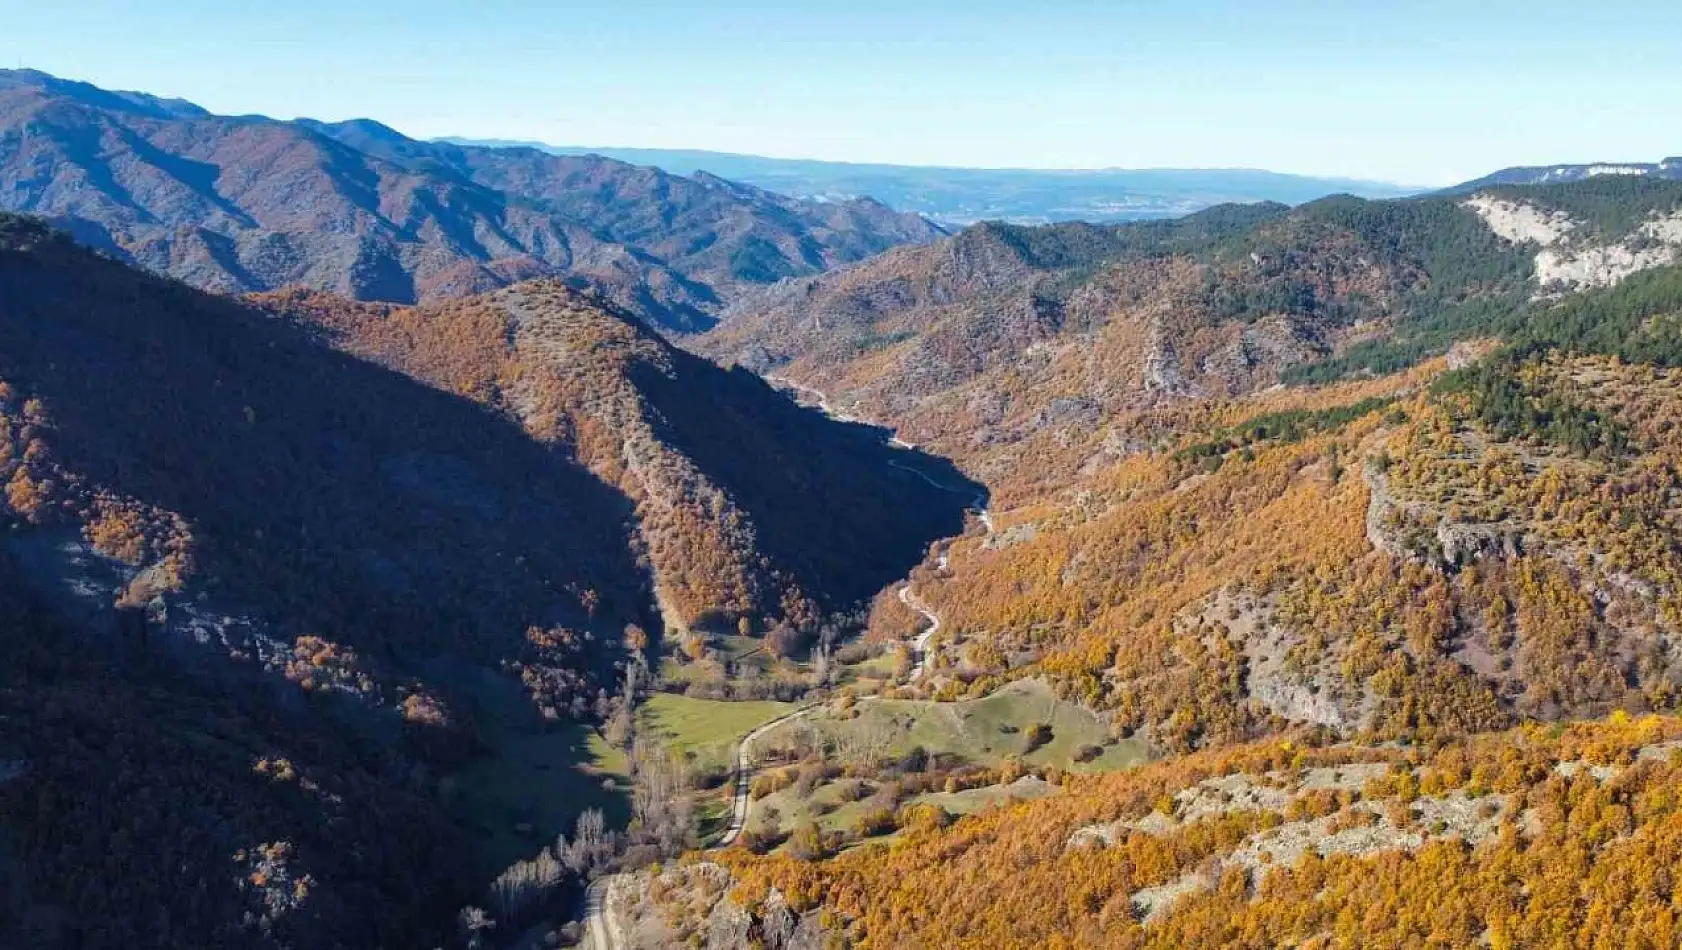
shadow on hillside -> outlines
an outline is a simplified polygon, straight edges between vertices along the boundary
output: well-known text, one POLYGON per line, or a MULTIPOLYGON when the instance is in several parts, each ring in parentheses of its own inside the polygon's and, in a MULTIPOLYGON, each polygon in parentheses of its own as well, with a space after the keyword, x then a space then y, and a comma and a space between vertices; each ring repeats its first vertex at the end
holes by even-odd
POLYGON ((597 632, 595 665, 603 668, 625 622, 644 621, 643 575, 626 546, 629 502, 558 452, 532 441, 518 426, 474 404, 314 343, 300 330, 226 300, 153 278, 55 241, 26 252, 0 251, 0 380, 45 401, 52 425, 45 438, 59 462, 93 482, 182 515, 195 535, 195 588, 258 609, 287 636, 316 632, 360 652, 409 669, 430 656, 483 665, 520 655, 527 626, 561 624, 597 632))
MULTIPOLYGON (((665 416, 667 439, 732 490, 732 499, 750 516, 758 534, 758 549, 829 609, 850 609, 905 575, 924 558, 930 543, 963 532, 966 510, 987 491, 943 458, 889 446, 887 433, 878 427, 833 421, 819 411, 799 406, 748 370, 736 367, 715 387, 684 386, 684 376, 698 368, 681 364, 671 378, 649 370, 636 382, 665 416)), ((685 362, 699 358, 679 354, 685 362)))
POLYGON ((133 935, 146 934, 145 946, 246 946, 238 924, 252 904, 235 855, 255 842, 287 842, 310 872, 312 890, 309 911, 288 921, 288 933, 303 946, 440 946, 454 909, 482 892, 461 857, 471 843, 440 811, 431 793, 402 780, 384 749, 330 717, 290 715, 271 689, 213 689, 160 665, 111 662, 106 652, 80 648, 94 634, 31 595, 9 556, 0 550, 0 728, 0 764, 24 763, 24 781, 10 787, 0 778, 0 891, 0 947, 46 950, 137 945, 133 935), (256 756, 274 757, 324 786, 318 794, 301 793, 297 782, 261 780, 252 770, 256 756), (94 873, 104 863, 145 873, 94 873))

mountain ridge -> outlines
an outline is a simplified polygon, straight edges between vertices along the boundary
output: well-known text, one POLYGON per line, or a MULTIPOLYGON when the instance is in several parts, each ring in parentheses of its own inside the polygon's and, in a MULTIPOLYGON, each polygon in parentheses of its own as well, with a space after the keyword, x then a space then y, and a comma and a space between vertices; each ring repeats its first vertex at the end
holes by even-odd
POLYGON ((990 218, 1025 224, 1075 220, 1108 222, 1176 216, 1225 202, 1277 200, 1294 204, 1342 191, 1370 197, 1394 197, 1423 189, 1350 178, 1298 175, 1244 167, 1180 169, 1154 168, 1035 169, 932 166, 778 158, 705 150, 555 146, 540 142, 446 137, 436 141, 504 148, 534 148, 567 155, 596 154, 655 165, 680 173, 704 170, 785 193, 835 199, 871 195, 894 207, 914 211, 948 225, 966 225, 990 218))
POLYGON ((5 72, 0 84, 0 209, 50 216, 85 242, 141 265, 220 292, 251 292, 301 284, 358 298, 409 303, 474 293, 537 276, 568 277, 589 285, 658 325, 678 331, 705 328, 727 298, 753 285, 854 260, 904 241, 928 240, 942 233, 929 222, 872 203, 840 204, 796 201, 766 192, 599 159, 465 149, 418 142, 366 119, 347 123, 283 122, 257 116, 226 117, 135 93, 113 93, 38 73, 5 72))
POLYGON ((1669 157, 1656 162, 1600 162, 1508 167, 1443 190, 1448 194, 1468 193, 1499 185, 1541 185, 1573 182, 1608 176, 1682 180, 1682 157, 1669 157))
POLYGON ((1615 284, 1629 275, 1676 259, 1682 186, 1662 179, 1599 179, 1558 185, 1493 187, 1472 195, 1377 201, 1335 196, 1300 206, 1242 205, 1219 207, 1171 221, 1096 225, 1073 223, 1034 227, 987 223, 929 245, 905 248, 823 275, 785 281, 740 299, 721 326, 687 344, 721 361, 787 376, 952 458, 1008 496, 1005 471, 1046 467, 1017 462, 1052 449, 1042 444, 1060 431, 1059 455, 1080 446, 1103 457, 1088 440, 1112 417, 1153 404, 1238 394, 1272 383, 1386 372, 1435 353, 1550 294, 1615 284), (1554 224, 1526 232, 1527 215, 1554 224))

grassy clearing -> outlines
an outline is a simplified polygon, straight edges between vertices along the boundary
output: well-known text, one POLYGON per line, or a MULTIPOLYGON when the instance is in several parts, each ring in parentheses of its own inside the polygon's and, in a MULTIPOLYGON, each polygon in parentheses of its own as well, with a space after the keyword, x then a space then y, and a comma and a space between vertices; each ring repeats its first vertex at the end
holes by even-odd
MULTIPOLYGON (((732 679, 749 682, 768 676, 779 663, 765 648, 764 643, 760 638, 731 635, 714 638, 711 642, 711 655, 717 659, 728 661, 736 672, 732 679)), ((660 663, 661 677, 665 682, 684 684, 718 678, 715 668, 700 666, 675 652, 664 656, 660 663)))
MULTIPOLYGON (((622 826, 629 818, 629 771, 624 752, 608 745, 595 730, 578 724, 551 726, 530 722, 505 728, 491 738, 492 752, 448 780, 456 811, 475 830, 480 843, 478 857, 488 871, 497 871, 518 859, 529 857, 560 834, 571 832, 578 815, 588 808, 601 808, 611 826, 622 826)), ((711 766, 728 768, 741 735, 795 707, 777 702, 723 702, 656 693, 638 709, 639 727, 699 768, 711 766)), ((727 785, 701 801, 702 830, 721 828, 728 818, 728 789, 727 785)))
POLYGON ((540 732, 514 733, 500 737, 493 754, 451 778, 457 810, 473 825, 481 841, 480 854, 487 867, 497 871, 518 859, 528 857, 562 833, 571 831, 578 814, 589 808, 601 808, 612 827, 628 821, 628 773, 623 753, 605 743, 594 730, 575 724, 540 732))
POLYGON ((646 735, 656 738, 674 752, 689 759, 697 766, 732 766, 737 741, 750 730, 796 708, 794 704, 771 701, 725 701, 698 699, 674 694, 660 693, 649 698, 639 709, 639 725, 646 735))
MULTIPOLYGON (((1152 756, 1142 741, 1113 739, 1107 722, 1091 711, 1059 699, 1042 681, 1019 681, 981 699, 952 703, 869 699, 859 701, 850 715, 829 706, 761 740, 767 752, 782 744, 811 746, 816 741, 833 749, 869 749, 876 758, 902 757, 919 747, 932 757, 958 760, 961 764, 996 767, 1012 759, 1033 767, 1057 767, 1081 773, 1135 767, 1152 756), (1029 751, 1028 735, 1035 725, 1050 726, 1050 737, 1029 751)), ((754 801, 749 827, 776 828, 786 834, 811 821, 824 831, 853 832, 859 819, 873 806, 868 800, 881 783, 869 780, 856 801, 843 800, 842 789, 854 780, 842 779, 820 785, 804 798, 792 787, 754 801)), ((933 803, 953 815, 971 814, 992 804, 1056 794, 1057 788, 1030 776, 1014 783, 948 792, 930 792, 906 798, 901 804, 933 803)))
POLYGON ((937 805, 952 815, 969 815, 980 811, 990 805, 1015 800, 1033 800, 1060 793, 1058 788, 1033 777, 1028 777, 1007 785, 995 785, 949 793, 939 792, 926 794, 913 799, 915 803, 937 805))
POLYGON ((864 693, 874 692, 891 683, 895 680, 896 657, 889 651, 859 662, 842 666, 840 670, 842 684, 854 687, 864 693))
POLYGON ((1057 698, 1047 686, 1035 679, 1011 683, 985 698, 954 703, 901 700, 860 702, 856 718, 842 719, 825 711, 803 720, 825 737, 838 740, 849 735, 874 734, 884 739, 885 754, 902 755, 919 746, 931 754, 950 754, 970 764, 995 766, 1012 757, 1032 766, 1053 765, 1079 772, 1107 771, 1134 766, 1150 759, 1150 749, 1142 741, 1112 738, 1108 725, 1091 711, 1057 698), (1032 751, 1027 751, 1027 732, 1037 723, 1051 726, 1051 739, 1032 751), (1078 752, 1084 747, 1096 747, 1101 753, 1089 762, 1076 762, 1078 752))

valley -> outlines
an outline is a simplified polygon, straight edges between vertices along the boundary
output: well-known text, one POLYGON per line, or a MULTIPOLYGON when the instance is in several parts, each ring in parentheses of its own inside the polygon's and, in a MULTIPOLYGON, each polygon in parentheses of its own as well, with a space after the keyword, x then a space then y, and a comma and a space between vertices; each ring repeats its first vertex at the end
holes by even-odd
MULTIPOLYGON (((1012 505, 1002 529, 955 539, 896 598, 936 625, 948 647, 926 653, 912 682, 950 724, 969 720, 965 707, 1047 684, 1107 722, 1106 735, 1145 739, 1164 764, 1139 770, 1183 790, 1175 762, 1212 761, 1215 776, 1255 772, 1244 755, 1355 756, 1411 739, 1437 748, 1514 725, 1615 713, 1612 734, 1639 715, 1671 709, 1673 659, 1653 631, 1670 623, 1677 497, 1665 464, 1670 322, 1680 306, 1673 246, 1620 273, 1566 287, 1519 256, 1558 239, 1510 230, 1476 202, 1410 209, 1310 209, 1249 225, 1340 245, 1328 222, 1396 215, 1453 229, 1488 249, 1451 258, 1458 272, 1479 275, 1443 317, 1396 284, 1382 323, 1342 310, 1335 281, 1293 318, 1312 345, 1247 356, 1249 378, 1206 375, 1222 364, 1185 343, 1251 317, 1213 312, 1202 327, 1145 320, 1142 355, 1090 361, 1107 334, 1135 332, 1124 315, 1107 324, 1071 314, 1123 286, 1121 316, 1198 281, 1160 282, 1176 264, 1155 259, 1129 284, 1081 275, 1088 285, 1050 284, 1028 312, 1055 316, 1019 338, 998 336, 1015 311, 988 295, 1023 285, 971 272, 956 284, 916 259, 1030 275, 1047 252, 1000 234, 998 244, 901 252, 787 292, 798 308, 719 329, 698 348, 721 355, 747 336, 746 360, 810 398, 887 424, 976 472, 1012 505), (1121 385, 1090 417, 1044 410, 1068 379, 1089 394, 1121 385), (1373 372, 1380 346, 1417 353, 1396 371, 1373 372), (974 421, 977 406, 1002 405, 1021 427, 974 421), (1647 499, 1615 516, 1594 507, 1612 497, 1647 499), (985 344, 943 335, 969 319, 985 344), (769 340, 794 341, 781 360, 769 340)), ((1077 945, 1221 944, 1202 907, 1228 899, 1229 873, 1129 886, 1097 874, 1128 873, 1153 847, 1134 832, 1117 864, 1041 848, 1088 832, 1028 830, 1043 815, 1127 811, 1115 782, 1049 772, 969 819, 958 798, 920 795, 860 810, 873 791, 829 792, 828 766, 807 765, 763 786, 764 836, 794 835, 759 861, 729 853, 644 879, 624 912, 651 933, 688 934, 700 923, 672 899, 689 893, 705 908, 720 879, 755 889, 740 925, 750 932, 787 931, 779 904, 842 916, 856 946, 1034 946, 1078 933, 1077 945), (984 862, 1022 862, 1050 876, 1041 892, 984 862), (1086 904, 1052 898, 1091 880, 1086 904), (707 886, 668 877, 706 872, 707 886), (789 800, 781 781, 812 789, 789 800)), ((1235 819, 1288 822, 1228 861, 1299 863, 1307 878, 1497 847, 1493 835, 1523 809, 1488 798, 1462 764, 1403 817, 1368 778, 1321 793, 1299 829, 1291 795, 1233 805, 1235 819), (1459 824, 1448 853, 1409 828, 1459 824)), ((913 716, 900 720, 891 699, 855 701, 860 733, 838 733, 813 714, 783 733, 792 753, 874 741, 903 756, 910 741, 986 759, 990 746, 913 716)), ((1595 185, 1501 194, 1515 205, 1583 209, 1593 194, 1652 204, 1574 239, 1578 254, 1617 244, 1623 232, 1660 229, 1682 196, 1664 185, 1595 185)), ((1427 235, 1414 232, 1386 266, 1450 294, 1427 235)), ((1210 232, 1189 222, 1151 240, 1193 249, 1210 232)), ((1218 250, 1200 280, 1251 280, 1223 269, 1218 250)), ((1260 235, 1240 240, 1232 251, 1265 261, 1260 235)), ((1142 791, 1138 827, 1161 836, 1142 791)), ((1640 728, 1662 731, 1675 721, 1655 714, 1640 728)), ((1320 281, 1325 261, 1299 258, 1320 281)), ((1243 913, 1266 913, 1265 890, 1243 913)), ((1622 861, 1615 847, 1588 860, 1622 861)), ((1049 735, 1080 734, 1058 721, 1049 735)))
POLYGON ((1668 947, 1682 940, 1682 566, 1682 188, 1668 164, 1522 166, 1413 198, 1309 194, 1126 221, 935 222, 856 194, 787 196, 704 171, 407 137, 380 123, 215 115, 197 104, 0 70, 0 700, 0 946, 50 949, 856 950, 1120 947, 1668 947))

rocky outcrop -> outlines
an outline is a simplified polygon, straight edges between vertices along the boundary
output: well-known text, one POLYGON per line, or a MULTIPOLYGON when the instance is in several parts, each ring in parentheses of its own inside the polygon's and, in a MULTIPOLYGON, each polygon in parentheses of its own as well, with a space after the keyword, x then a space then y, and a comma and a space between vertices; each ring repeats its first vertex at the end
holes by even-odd
MULTIPOLYGON (((1676 260, 1679 241, 1673 243, 1660 240, 1655 244, 1631 241, 1616 244, 1571 248, 1548 247, 1539 252, 1535 258, 1536 279, 1544 290, 1562 290, 1613 286, 1633 274, 1668 264, 1676 260)), ((1649 234, 1670 233, 1674 220, 1669 220, 1649 234)))
MULTIPOLYGON (((1394 808, 1382 800, 1352 802, 1328 815, 1280 822, 1252 834, 1192 872, 1134 892, 1130 898, 1135 915, 1148 922, 1162 916, 1182 896, 1211 889, 1228 874, 1240 874, 1253 881, 1273 866, 1291 867, 1307 854, 1361 857, 1389 851, 1415 851, 1431 841, 1455 837, 1473 846, 1493 836, 1499 829, 1502 814, 1511 806, 1511 796, 1454 790, 1440 795, 1422 796, 1394 808)), ((1140 818, 1079 829, 1067 841, 1070 848, 1111 846, 1131 833, 1162 837, 1221 816, 1244 812, 1280 814, 1316 792, 1356 793, 1391 770, 1387 763, 1372 762, 1257 775, 1239 773, 1207 779, 1174 795, 1172 813, 1157 811, 1140 818)))
POLYGON ((1185 377, 1174 341, 1162 321, 1158 319, 1152 321, 1149 328, 1143 367, 1143 383, 1145 391, 1164 396, 1184 396, 1192 394, 1192 388, 1185 377))
POLYGON ((1682 245, 1682 212, 1655 214, 1622 239, 1598 242, 1576 238, 1583 230, 1582 224, 1561 211, 1518 200, 1480 193, 1464 201, 1461 205, 1477 213, 1494 233, 1511 243, 1531 243, 1540 246, 1534 260, 1536 283, 1545 292, 1612 286, 1638 272, 1674 262, 1682 245))
POLYGON ((1491 230, 1504 239, 1516 243, 1534 243, 1544 247, 1549 247, 1563 240, 1578 224, 1564 213, 1513 200, 1498 198, 1484 193, 1466 200, 1462 205, 1477 213, 1491 230))

